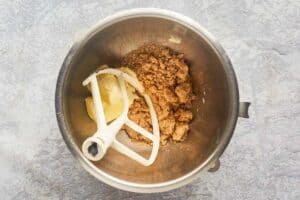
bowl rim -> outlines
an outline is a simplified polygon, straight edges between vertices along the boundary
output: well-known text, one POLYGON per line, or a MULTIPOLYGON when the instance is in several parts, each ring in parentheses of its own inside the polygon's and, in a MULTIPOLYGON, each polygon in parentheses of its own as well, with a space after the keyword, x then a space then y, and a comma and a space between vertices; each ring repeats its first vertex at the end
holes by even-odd
POLYGON ((161 192, 171 190, 187 184, 198 178, 201 174, 209 169, 220 157, 229 143, 236 125, 238 114, 239 97, 238 86, 236 76, 229 58, 222 47, 212 35, 208 31, 195 21, 192 19, 176 12, 163 9, 153 8, 134 8, 136 9, 123 10, 105 18, 92 27, 85 33, 76 38, 74 43, 66 56, 62 65, 57 79, 55 95, 55 106, 58 125, 63 138, 72 154, 89 173, 98 179, 111 186, 124 190, 133 192, 146 193, 161 192), (231 107, 228 116, 228 121, 224 130, 224 134, 220 143, 207 159, 200 165, 188 173, 175 179, 159 183, 146 184, 127 181, 117 178, 99 169, 87 159, 83 155, 69 132, 68 124, 64 118, 65 104, 64 106, 63 93, 65 87, 66 87, 64 83, 68 76, 70 69, 69 67, 78 50, 82 47, 97 33, 107 27, 115 23, 132 18, 136 18, 138 17, 152 17, 161 18, 173 21, 182 25, 192 30, 205 39, 205 40, 216 53, 223 65, 229 86, 230 94, 232 98, 229 106, 231 107))

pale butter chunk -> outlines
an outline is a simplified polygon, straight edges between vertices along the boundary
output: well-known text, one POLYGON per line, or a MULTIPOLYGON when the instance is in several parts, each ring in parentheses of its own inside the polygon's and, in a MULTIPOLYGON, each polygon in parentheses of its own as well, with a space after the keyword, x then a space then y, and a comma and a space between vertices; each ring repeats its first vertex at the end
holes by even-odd
MULTIPOLYGON (((104 111, 105 118, 107 123, 117 118, 122 113, 123 109, 123 99, 121 90, 117 77, 111 74, 102 74, 97 76, 98 86, 100 88, 101 94, 101 98, 104 111)), ((93 99, 91 96, 85 99, 86 107, 88 115, 93 121, 96 121, 96 117, 93 99)), ((131 84, 126 83, 126 88, 130 106, 132 104, 134 100, 138 98, 135 88, 130 85, 131 84)), ((133 71, 126 67, 122 67, 118 69, 137 79, 136 75, 133 71)), ((89 86, 88 89, 90 89, 89 86)))

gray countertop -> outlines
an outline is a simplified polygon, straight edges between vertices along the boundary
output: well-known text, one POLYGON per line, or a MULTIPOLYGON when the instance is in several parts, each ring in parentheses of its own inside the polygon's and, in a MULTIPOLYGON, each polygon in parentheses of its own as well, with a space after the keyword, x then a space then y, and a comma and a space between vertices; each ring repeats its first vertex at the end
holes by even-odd
POLYGON ((120 0, 58 1, 31 0, 23 1, 4 1, 0 2, 0 147, 0 189, 1 199, 172 199, 289 199, 300 200, 300 34, 300 2, 296 0, 270 0, 266 1, 244 0, 213 0, 173 1, 167 0, 151 1, 120 0), (203 177, 184 187, 173 191, 157 194, 136 194, 115 189, 100 182, 87 173, 71 155, 63 141, 57 126, 54 107, 54 95, 56 80, 62 62, 76 34, 116 11, 136 7, 159 7, 179 12, 196 20, 218 38, 232 60, 239 81, 241 101, 245 100, 253 103, 250 110, 251 119, 239 119, 233 139, 221 159, 221 169, 215 173, 207 173, 203 177))

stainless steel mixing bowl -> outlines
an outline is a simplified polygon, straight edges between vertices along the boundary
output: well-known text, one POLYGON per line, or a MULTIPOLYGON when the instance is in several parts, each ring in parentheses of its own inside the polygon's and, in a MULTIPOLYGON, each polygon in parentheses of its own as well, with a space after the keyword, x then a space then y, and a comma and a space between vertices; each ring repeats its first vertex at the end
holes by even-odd
MULTIPOLYGON (((239 114, 247 118, 248 103, 240 103, 236 78, 230 61, 221 47, 207 31, 194 21, 184 16, 170 11, 155 9, 135 9, 121 12, 105 19, 77 39, 65 59, 58 77, 56 92, 56 108, 58 124, 64 139, 72 153, 85 169, 98 179, 112 186, 125 190, 137 192, 158 192, 170 190, 186 184, 200 176, 201 172, 217 170, 219 163, 219 158, 231 139, 239 114), (82 86, 82 81, 100 65, 105 64, 112 66, 118 63, 125 54, 149 42, 158 42, 184 54, 186 59, 189 64, 194 90, 197 95, 193 108, 195 118, 190 125, 191 130, 186 141, 179 143, 170 143, 165 146, 161 146, 157 159, 154 164, 149 167, 143 166, 113 150, 109 150, 104 159, 98 162, 91 162, 84 157, 80 149, 83 140, 90 134, 96 132, 96 124, 89 119, 85 107, 84 99, 88 94, 87 89, 82 86), (204 77, 204 83, 200 80, 204 77)), ((120 139, 142 154, 149 152, 150 146, 131 142, 125 135, 121 135, 120 139)))

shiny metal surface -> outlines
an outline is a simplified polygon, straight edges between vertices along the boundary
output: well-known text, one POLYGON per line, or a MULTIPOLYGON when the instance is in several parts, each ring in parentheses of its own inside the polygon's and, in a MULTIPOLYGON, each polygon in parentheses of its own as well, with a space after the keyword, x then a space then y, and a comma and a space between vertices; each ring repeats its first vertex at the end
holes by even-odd
MULTIPOLYGON (((56 109, 58 122, 63 136, 73 155, 80 161, 84 168, 101 181, 118 188, 136 192, 157 192, 169 190, 187 184, 215 165, 231 138, 237 119, 239 107, 238 89, 234 72, 230 62, 224 51, 210 34, 194 21, 181 15, 168 11, 156 9, 136 9, 119 13, 107 18, 98 24, 76 41, 66 57, 58 78, 56 92, 56 109), (84 158, 80 150, 80 146, 85 138, 96 130, 96 125, 88 118, 85 108, 84 99, 88 94, 86 88, 82 87, 81 82, 100 65, 105 64, 112 66, 118 63, 125 54, 148 42, 158 42, 184 54, 186 59, 189 64, 195 93, 197 94, 193 109, 195 118, 190 126, 191 130, 186 141, 177 144, 173 143, 161 147, 157 159, 154 164, 149 167, 145 167, 127 158, 113 150, 109 150, 104 159, 93 163, 84 158), (204 76, 204 85, 200 82, 204 76), (171 38, 180 39, 175 42, 171 38)), ((143 144, 130 142, 125 134, 120 134, 118 139, 145 155, 149 152, 150 147, 143 144)))
POLYGON ((239 117, 248 118, 249 118, 249 114, 248 111, 251 104, 250 102, 240 102, 239 105, 239 117))

